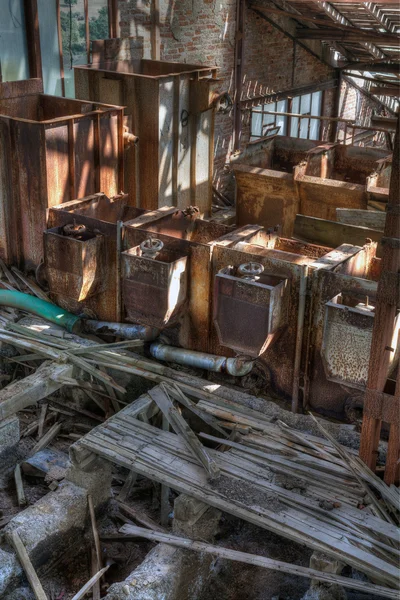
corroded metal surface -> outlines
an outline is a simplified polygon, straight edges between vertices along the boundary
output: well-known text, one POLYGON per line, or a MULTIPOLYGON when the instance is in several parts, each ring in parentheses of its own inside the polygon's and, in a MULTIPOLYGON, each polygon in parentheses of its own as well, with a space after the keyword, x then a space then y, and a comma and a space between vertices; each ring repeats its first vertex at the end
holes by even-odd
MULTIPOLYGON (((0 221, 1 256, 8 263, 19 264, 29 269, 37 267, 43 256, 42 236, 46 226, 46 210, 63 202, 95 192, 102 191, 110 195, 117 194, 123 186, 122 120, 124 109, 37 93, 28 82, 18 82, 26 85, 26 95, 21 95, 21 84, 16 91, 17 97, 0 99, 0 134, 2 145, 0 160, 0 177, 2 185, 2 217, 0 221)), ((0 97, 2 87, 7 84, 0 84, 0 97)))
POLYGON ((214 109, 209 103, 209 91, 216 75, 216 69, 199 65, 173 63, 162 61, 141 60, 137 61, 101 61, 91 65, 75 67, 75 87, 79 97, 125 106, 125 122, 140 139, 137 149, 128 149, 125 154, 126 168, 125 188, 135 205, 151 211, 166 203, 181 208, 192 202, 198 205, 202 214, 211 214, 213 149, 214 109), (208 98, 205 103, 200 100, 204 97, 208 98))
POLYGON ((90 297, 105 292, 105 275, 107 267, 106 262, 104 236, 84 231, 80 236, 66 235, 64 229, 60 227, 47 230, 44 235, 44 240, 46 260, 46 274, 50 289, 55 291, 66 300, 77 302, 82 302, 90 297))
POLYGON ((374 319, 373 307, 366 308, 365 303, 355 301, 340 305, 339 298, 342 302, 342 294, 326 303, 323 337, 321 353, 327 378, 332 381, 363 390, 367 382, 369 358, 372 338, 372 331, 374 319))
POLYGON ((123 302, 127 315, 128 320, 138 323, 160 328, 170 325, 178 320, 187 301, 188 275, 188 260, 186 256, 181 256, 165 247, 161 251, 154 259, 143 256, 138 246, 122 253, 122 288, 123 302))
MULTIPOLYGON (((253 280, 243 279, 235 268, 221 270, 215 277, 214 281, 213 314, 214 322, 218 335, 221 344, 251 357, 257 357, 265 351, 272 339, 274 333, 280 328, 287 324, 287 309, 289 293, 288 280, 264 272, 253 280)), ((244 266, 240 265, 238 270, 244 266)))

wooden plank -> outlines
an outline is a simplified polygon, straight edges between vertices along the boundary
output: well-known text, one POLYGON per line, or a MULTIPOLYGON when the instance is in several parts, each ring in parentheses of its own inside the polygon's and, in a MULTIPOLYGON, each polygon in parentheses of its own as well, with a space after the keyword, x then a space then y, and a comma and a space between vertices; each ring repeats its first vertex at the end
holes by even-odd
POLYGON ((18 463, 15 468, 14 473, 14 478, 16 487, 18 503, 19 506, 25 506, 27 503, 23 486, 22 478, 21 473, 21 468, 19 463, 18 463))
POLYGON ((72 366, 68 364, 51 363, 47 362, 38 368, 36 372, 21 380, 12 383, 4 388, 0 392, 0 419, 5 419, 22 409, 35 404, 40 400, 48 396, 58 390, 63 385, 57 379, 64 377, 70 377, 72 374, 72 366))
POLYGON ((27 552, 16 530, 14 530, 9 535, 13 547, 23 568, 34 593, 36 600, 48 600, 43 588, 38 577, 27 552))
MULTIPOLYGON (((91 494, 88 494, 88 503, 90 515, 92 531, 94 542, 95 553, 96 559, 96 572, 100 571, 102 567, 101 548, 99 535, 97 527, 95 514, 93 500, 91 494)), ((93 585, 93 600, 100 600, 100 580, 98 579, 93 585)))
POLYGON ((71 600, 80 600, 86 596, 86 595, 92 588, 100 579, 109 568, 110 564, 102 569, 95 575, 76 593, 71 600))
POLYGON ((166 532, 167 530, 145 514, 141 511, 136 508, 127 505, 122 502, 118 499, 117 501, 120 509, 133 519, 142 525, 153 531, 166 532))
MULTIPOLYGON (((170 456, 166 447, 156 453, 150 452, 150 448, 147 444, 140 453, 140 458, 130 451, 125 437, 124 447, 119 447, 117 442, 111 443, 97 432, 96 436, 89 434, 81 441, 85 444, 89 444, 91 450, 119 464, 132 468, 150 478, 169 485, 175 489, 185 492, 223 510, 277 532, 290 538, 299 540, 301 535, 299 529, 303 530, 298 521, 286 516, 277 515, 272 512, 260 507, 255 508, 257 517, 250 506, 245 506, 238 502, 230 503, 228 499, 222 500, 208 487, 202 470, 194 464, 189 468, 188 463, 180 459, 175 455, 170 456)), ((305 527, 304 532, 308 531, 306 543, 314 547, 323 548, 331 554, 346 554, 345 561, 350 564, 362 562, 362 570, 368 570, 368 560, 364 562, 364 551, 358 550, 339 540, 333 541, 330 536, 326 536, 323 531, 315 532, 305 527)), ((384 561, 374 561, 374 568, 386 570, 392 570, 390 566, 383 567, 384 561)), ((148 430, 152 428, 141 423, 140 427, 148 430)), ((387 575, 381 573, 378 576, 386 580, 387 575)), ((249 462, 249 471, 254 469, 249 462)), ((378 575, 375 570, 374 576, 378 575)), ((363 514, 359 517, 365 518, 363 514)))
POLYGON ((345 224, 323 219, 297 214, 294 227, 294 237, 301 240, 305 240, 314 243, 329 246, 335 248, 343 244, 347 243, 359 246, 363 246, 367 238, 371 239, 375 242, 380 242, 382 238, 382 232, 368 228, 345 224))
POLYGON ((337 208, 336 213, 337 221, 344 224, 364 227, 378 231, 383 231, 385 223, 386 215, 384 212, 371 210, 355 209, 337 208))
POLYGON ((224 548, 170 534, 164 534, 156 532, 151 532, 142 528, 130 525, 124 525, 119 531, 127 536, 138 537, 142 537, 149 540, 168 544, 173 546, 212 554, 221 558, 240 562, 295 575, 326 582, 341 585, 347 588, 354 589, 369 593, 375 593, 384 597, 398 599, 398 592, 381 586, 377 586, 368 582, 361 582, 353 579, 326 573, 313 569, 299 566, 251 554, 224 548))
POLYGON ((30 456, 32 456, 50 444, 57 436, 60 432, 62 427, 62 423, 55 423, 30 451, 30 456))
POLYGON ((171 401, 168 395, 168 388, 163 388, 162 385, 158 388, 154 388, 148 392, 149 396, 154 400, 172 427, 176 432, 185 442, 189 450, 203 466, 207 473, 210 480, 218 479, 220 473, 218 467, 205 448, 199 441, 194 433, 171 401))

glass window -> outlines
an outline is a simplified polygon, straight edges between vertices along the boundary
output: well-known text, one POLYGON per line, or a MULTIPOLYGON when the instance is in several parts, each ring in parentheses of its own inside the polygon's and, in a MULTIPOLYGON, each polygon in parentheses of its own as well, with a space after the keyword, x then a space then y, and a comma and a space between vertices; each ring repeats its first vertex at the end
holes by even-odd
MULTIPOLYGON (((322 100, 322 91, 318 91, 311 94, 307 94, 292 98, 292 113, 296 114, 321 116, 322 100)), ((305 139, 309 139, 318 140, 320 133, 320 121, 315 119, 300 119, 297 117, 291 117, 291 131, 290 135, 293 137, 299 137, 305 139)))
MULTIPOLYGON (((311 94, 307 94, 302 96, 301 95, 300 104, 300 114, 305 115, 311 114, 311 94)), ((300 133, 299 137, 304 139, 308 138, 309 127, 310 121, 309 119, 301 119, 300 128, 300 133)))
POLYGON ((65 86, 65 93, 67 97, 75 97, 74 76, 73 66, 78 65, 87 64, 86 41, 86 30, 85 21, 84 0, 61 0, 61 23, 65 86))
POLYGON ((261 107, 257 107, 252 110, 251 126, 251 137, 261 137, 262 125, 262 120, 261 107))
MULTIPOLYGON (((272 128, 280 127, 278 135, 286 135, 287 125, 287 117, 271 114, 264 114, 267 112, 287 112, 287 99, 281 101, 269 103, 262 106, 256 107, 252 110, 251 127, 251 138, 252 140, 259 137, 267 137, 272 128)), ((271 133, 276 134, 275 129, 271 133)))
POLYGON ((0 66, 3 81, 15 81, 29 78, 29 66, 23 0, 0 0, 0 66))
MULTIPOLYGON (((299 118, 297 117, 292 117, 291 120, 291 127, 290 136, 293 137, 298 137, 299 118)), ((291 112, 295 114, 300 114, 300 97, 294 97, 292 100, 292 108, 291 112)))
POLYGON ((89 32, 90 40, 94 40, 107 39, 109 36, 108 2, 108 0, 89 0, 89 32))
POLYGON ((47 0, 38 0, 39 27, 44 91, 46 94, 62 96, 60 70, 59 42, 58 38, 57 17, 56 2, 47 0))
MULTIPOLYGON (((287 135, 287 117, 285 116, 276 116, 276 126, 280 126, 279 135, 287 135)), ((277 103, 276 111, 279 112, 287 112, 287 100, 282 100, 277 103)))
MULTIPOLYGON (((312 94, 311 114, 321 116, 322 102, 322 93, 323 92, 319 91, 312 94)), ((309 138, 313 140, 318 140, 320 133, 320 125, 321 121, 315 119, 311 119, 310 130, 310 134, 309 138)))

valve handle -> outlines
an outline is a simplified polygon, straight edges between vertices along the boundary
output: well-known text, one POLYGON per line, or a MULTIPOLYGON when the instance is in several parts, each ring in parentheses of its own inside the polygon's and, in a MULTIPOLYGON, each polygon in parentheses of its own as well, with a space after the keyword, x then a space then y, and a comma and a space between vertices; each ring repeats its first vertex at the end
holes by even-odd
POLYGON ((253 262, 248 262, 250 263, 245 263, 240 265, 238 268, 238 272, 240 276, 248 278, 249 277, 253 277, 261 275, 263 273, 264 269, 263 265, 261 263, 253 262))

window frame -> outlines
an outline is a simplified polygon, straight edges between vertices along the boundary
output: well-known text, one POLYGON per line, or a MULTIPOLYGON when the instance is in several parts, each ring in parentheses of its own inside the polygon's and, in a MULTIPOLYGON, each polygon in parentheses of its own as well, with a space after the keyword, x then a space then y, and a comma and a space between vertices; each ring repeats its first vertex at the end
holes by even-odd
MULTIPOLYGON (((313 117, 321 117, 324 101, 324 97, 325 89, 316 89, 295 96, 291 96, 289 91, 285 97, 280 97, 260 105, 251 109, 250 130, 250 143, 273 136, 274 135, 295 137, 301 139, 311 139, 310 136, 313 117), (253 134, 253 122, 254 114, 264 115, 265 106, 274 104, 275 108, 270 112, 277 112, 278 103, 283 101, 286 102, 286 109, 281 112, 293 113, 293 102, 298 98, 299 106, 299 111, 295 113, 300 115, 301 105, 301 98, 310 95, 310 111, 307 128, 307 137, 300 137, 301 122, 305 120, 297 117, 297 134, 292 136, 292 131, 293 121, 296 117, 289 116, 285 117, 286 121, 285 126, 285 133, 276 132, 269 135, 265 135, 263 130, 264 126, 262 117, 261 126, 261 135, 253 134), (319 107, 319 114, 312 114, 313 98, 314 94, 320 94, 319 107)), ((317 119, 317 136, 315 141, 321 141, 321 135, 323 130, 321 120, 317 119)), ((273 120, 273 124, 276 128, 276 123, 280 115, 270 115, 273 120)), ((308 115, 308 113, 303 114, 308 115)))
MULTIPOLYGON (((42 62, 41 53, 39 23, 39 13, 37 0, 24 0, 23 4, 25 16, 25 30, 27 43, 29 51, 28 54, 29 78, 38 78, 43 80, 42 62)), ((108 11, 109 35, 110 38, 119 36, 119 19, 118 0, 107 0, 108 11)), ((56 3, 57 19, 57 29, 60 65, 60 77, 61 81, 62 95, 65 96, 65 89, 63 59, 60 14, 60 0, 51 0, 56 3)), ((85 22, 87 32, 89 25, 89 19, 88 10, 85 10, 85 22)), ((89 40, 87 37, 86 44, 89 58, 89 40)), ((87 7, 90 0, 84 0, 87 7)), ((0 69, 0 82, 2 82, 1 71, 0 69)))

